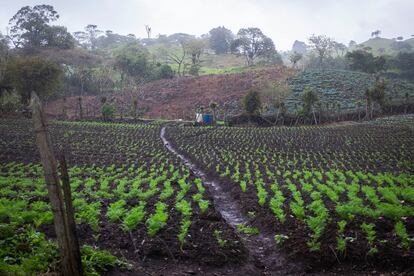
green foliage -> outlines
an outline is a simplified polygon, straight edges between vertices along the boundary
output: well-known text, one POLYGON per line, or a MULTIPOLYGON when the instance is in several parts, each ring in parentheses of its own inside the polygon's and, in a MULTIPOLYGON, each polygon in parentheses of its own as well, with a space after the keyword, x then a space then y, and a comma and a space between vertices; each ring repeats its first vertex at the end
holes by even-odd
POLYGON ((9 232, 7 235, 3 228, 1 232, 0 249, 0 271, 6 272, 19 275, 37 273, 44 273, 50 270, 55 271, 58 267, 57 258, 58 260, 58 252, 56 244, 47 240, 46 239, 44 234, 36 231, 33 227, 27 226, 28 227, 18 228, 9 232))
POLYGON ((219 247, 224 248, 227 242, 227 240, 225 240, 221 237, 222 231, 216 229, 213 233, 219 246, 219 247))
POLYGON ((124 207, 126 204, 125 200, 122 199, 110 204, 108 209, 107 214, 108 219, 112 222, 116 222, 118 220, 122 219, 122 218, 125 214, 126 211, 124 207))
POLYGON ((22 104, 27 105, 32 91, 35 91, 40 98, 52 95, 58 90, 61 83, 61 79, 62 71, 58 65, 50 61, 32 57, 16 57, 8 61, 5 79, 19 94, 21 97, 22 104))
POLYGON ((372 255, 376 253, 378 251, 374 244, 376 237, 375 225, 371 223, 369 224, 364 223, 362 224, 361 225, 361 229, 365 232, 367 241, 370 248, 368 255, 372 255))
POLYGON ((247 226, 244 224, 238 224, 237 227, 237 231, 241 232, 247 235, 248 236, 258 235, 259 233, 259 229, 255 227, 251 227, 247 226))
POLYGON ((260 112, 261 106, 260 94, 255 90, 250 90, 243 98, 242 103, 243 101, 243 107, 245 112, 248 114, 252 115, 257 114, 260 112))
POLYGON ((183 199, 175 204, 175 208, 181 213, 184 215, 182 216, 190 216, 192 212, 191 204, 187 201, 183 199))
POLYGON ((144 219, 145 213, 145 202, 140 201, 139 206, 134 207, 129 211, 125 214, 125 217, 123 221, 123 224, 126 230, 131 231, 135 229, 140 222, 144 219))
POLYGON ((160 66, 158 70, 157 78, 162 79, 172 79, 174 76, 174 72, 171 67, 171 66, 167 64, 164 64, 160 66))
POLYGON ((59 15, 58 14, 51 5, 35 5, 34 7, 26 6, 22 7, 10 20, 11 28, 11 34, 14 44, 18 47, 23 47, 32 50, 35 48, 45 47, 55 47, 65 49, 74 48, 74 39, 64 26, 53 26, 49 24, 58 19, 59 15))
MULTIPOLYGON (((294 106, 301 106, 301 95, 306 87, 309 87, 317 93, 319 100, 323 109, 333 112, 339 110, 343 112, 350 111, 354 112, 362 108, 356 103, 365 97, 365 90, 371 88, 375 83, 375 78, 370 74, 355 71, 339 70, 325 69, 323 70, 306 70, 301 72, 289 79, 288 83, 292 91, 291 95, 286 100, 286 105, 288 113, 294 113, 298 109, 294 106), (340 102, 340 108, 334 105, 335 102, 340 102)), ((393 102, 399 102, 404 101, 406 93, 411 99, 414 95, 414 85, 406 81, 394 79, 389 79, 385 91, 385 98, 391 97, 393 102)))
POLYGON ((278 190, 275 184, 273 184, 272 189, 275 192, 274 197, 271 198, 270 203, 270 207, 272 211, 279 221, 283 223, 286 219, 286 216, 282 208, 283 204, 285 200, 285 197, 284 197, 282 192, 278 190))
POLYGON ((337 250, 343 255, 344 255, 346 248, 346 240, 344 236, 345 229, 347 222, 343 220, 342 221, 338 221, 338 227, 337 246, 337 250))
POLYGON ((166 213, 166 210, 167 206, 165 203, 161 202, 157 202, 155 205, 155 213, 153 214, 147 219, 146 224, 148 228, 148 235, 153 236, 159 232, 166 224, 168 217, 168 213, 166 213))
POLYGON ((320 242, 318 241, 321 236, 322 235, 327 223, 328 217, 329 216, 328 211, 324 205, 323 200, 317 199, 312 202, 308 207, 313 212, 315 216, 311 216, 306 219, 306 223, 312 232, 312 239, 307 243, 311 251, 319 251, 320 247, 320 242))
MULTIPOLYGON (((5 111, 7 112, 11 112, 15 110, 20 110, 22 107, 20 94, 14 91, 3 91, 0 95, 0 109, 5 111)), ((5 86, 7 86, 7 84, 3 84, 1 80, 0 81, 0 87, 5 86)))
POLYGON ((137 42, 131 42, 121 47, 117 52, 115 58, 115 65, 122 73, 135 78, 135 81, 140 81, 149 77, 151 70, 151 66, 149 62, 149 54, 148 50, 137 42))
POLYGON ((245 192, 246 192, 247 184, 247 182, 243 180, 241 181, 240 182, 240 186, 242 191, 245 192))
POLYGON ((170 197, 174 194, 174 190, 172 186, 171 187, 171 182, 167 180, 167 181, 164 182, 164 188, 161 193, 160 196, 160 200, 164 200, 170 197))
POLYGON ((205 213, 207 211, 210 204, 210 201, 201 199, 201 200, 198 201, 199 207, 201 211, 201 213, 205 213))
POLYGON ((181 222, 181 227, 179 235, 178 234, 178 239, 182 247, 183 243, 184 245, 186 235, 187 235, 188 230, 191 224, 191 220, 188 218, 184 218, 181 222))
POLYGON ((217 55, 222 54, 228 53, 230 50, 231 41, 232 41, 234 35, 233 35, 232 31, 227 29, 223 26, 220 27, 214 28, 209 31, 210 36, 209 39, 209 43, 210 47, 214 50, 217 55))
POLYGON ((309 116, 313 111, 313 110, 315 103, 319 101, 318 96, 310 87, 305 87, 305 88, 302 95, 301 94, 301 98, 303 105, 303 112, 307 115, 309 116))
POLYGON ((74 205, 76 213, 75 212, 75 217, 76 223, 79 223, 84 222, 89 224, 95 233, 96 232, 98 231, 99 223, 99 219, 101 208, 101 202, 96 202, 88 204, 84 199, 80 199, 76 198, 74 200, 74 205))
POLYGON ((125 262, 121 261, 114 256, 109 252, 105 250, 99 250, 98 248, 86 245, 81 248, 82 263, 84 270, 85 276, 99 276, 101 272, 105 272, 117 266, 123 268, 121 267, 125 268, 129 265, 125 262))
POLYGON ((280 234, 276 234, 274 237, 275 241, 277 245, 283 245, 284 242, 290 238, 286 235, 280 234))
POLYGON ((258 199, 259 199, 258 202, 261 207, 263 207, 266 202, 266 199, 268 194, 266 190, 261 182, 256 182, 256 184, 258 199))
POLYGON ((402 247, 407 250, 410 248, 410 243, 411 241, 408 234, 405 226, 403 222, 399 221, 395 224, 395 231, 396 235, 400 238, 402 247))
POLYGON ((115 106, 106 103, 102 106, 101 110, 102 112, 102 116, 104 120, 111 119, 112 119, 116 110, 115 106))
POLYGON ((352 52, 348 52, 345 57, 351 69, 354 70, 361 71, 367 73, 375 73, 381 71, 385 69, 386 60, 383 56, 375 57, 374 58, 373 54, 364 50, 356 50, 352 52))
POLYGON ((248 66, 254 65, 254 63, 257 58, 261 58, 265 62, 273 62, 272 58, 277 55, 273 41, 268 37, 258 28, 243 28, 238 31, 236 39, 232 41, 231 46, 231 51, 236 54, 242 54, 246 59, 248 66))

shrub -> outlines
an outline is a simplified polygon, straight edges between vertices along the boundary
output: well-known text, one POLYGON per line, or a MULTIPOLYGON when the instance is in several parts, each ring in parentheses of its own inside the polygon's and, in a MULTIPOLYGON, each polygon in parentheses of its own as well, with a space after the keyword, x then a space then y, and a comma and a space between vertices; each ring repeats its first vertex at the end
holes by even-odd
POLYGON ((259 113, 261 108, 261 100, 258 91, 254 90, 250 90, 243 98, 242 100, 243 106, 245 112, 250 115, 254 115, 259 113))
POLYGON ((105 103, 102 107, 102 116, 104 120, 107 120, 113 118, 114 114, 116 110, 116 108, 112 105, 105 103))

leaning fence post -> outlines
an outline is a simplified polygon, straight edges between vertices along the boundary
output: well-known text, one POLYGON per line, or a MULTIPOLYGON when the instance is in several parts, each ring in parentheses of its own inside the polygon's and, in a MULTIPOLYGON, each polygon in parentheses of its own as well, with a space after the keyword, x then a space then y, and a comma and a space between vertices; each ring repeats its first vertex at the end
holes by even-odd
POLYGON ((65 210, 58 172, 57 169, 57 163, 53 151, 50 135, 47 129, 46 121, 40 101, 35 92, 32 92, 31 99, 32 117, 36 138, 36 142, 40 155, 41 162, 43 167, 45 179, 54 220, 54 225, 58 243, 60 254, 62 260, 61 263, 62 275, 67 276, 72 275, 77 276, 82 275, 82 271, 77 268, 76 263, 69 252, 71 252, 71 247, 68 240, 67 225, 65 217, 65 210))
POLYGON ((66 212, 64 217, 69 248, 68 254, 70 254, 71 265, 74 266, 74 269, 82 273, 82 265, 78 239, 76 229, 76 224, 74 218, 74 210, 72 202, 70 183, 65 156, 63 150, 60 154, 60 166, 61 176, 63 191, 64 204, 66 212))

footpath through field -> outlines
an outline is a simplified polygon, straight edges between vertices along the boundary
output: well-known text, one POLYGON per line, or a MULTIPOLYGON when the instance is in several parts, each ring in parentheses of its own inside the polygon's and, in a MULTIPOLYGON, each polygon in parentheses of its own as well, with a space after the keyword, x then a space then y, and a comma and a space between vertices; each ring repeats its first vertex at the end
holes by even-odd
POLYGON ((203 183, 207 186, 209 191, 213 198, 215 208, 240 237, 249 252, 249 263, 254 266, 256 271, 260 269, 260 274, 271 275, 301 274, 302 271, 299 265, 287 261, 283 253, 276 247, 273 236, 269 233, 260 232, 258 235, 248 236, 237 231, 237 226, 241 224, 245 225, 249 225, 249 220, 242 212, 240 207, 228 192, 224 191, 222 187, 218 181, 211 178, 186 157, 178 152, 165 136, 166 130, 165 126, 161 128, 160 137, 167 149, 181 159, 184 163, 192 172, 196 176, 202 179, 203 183))

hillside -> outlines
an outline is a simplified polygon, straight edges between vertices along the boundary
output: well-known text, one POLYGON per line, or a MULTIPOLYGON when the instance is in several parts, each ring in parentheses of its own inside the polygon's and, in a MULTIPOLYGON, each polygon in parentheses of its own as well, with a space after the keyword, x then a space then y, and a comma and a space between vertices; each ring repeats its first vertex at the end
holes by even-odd
MULTIPOLYGON (((287 99, 287 104, 289 111, 294 111, 295 103, 300 106, 300 96, 303 90, 307 86, 315 90, 318 94, 323 107, 327 104, 331 106, 340 104, 341 111, 351 111, 355 109, 359 102, 364 102, 365 98, 364 93, 366 89, 373 85, 375 79, 372 75, 360 72, 343 70, 311 70, 302 72, 295 76, 289 79, 289 83, 292 89, 292 95, 287 99)), ((389 80, 386 92, 386 100, 392 97, 394 104, 400 104, 404 99, 407 92, 411 99, 414 98, 414 85, 408 82, 399 80, 389 80)))
MULTIPOLYGON (((207 107, 211 101, 215 101, 222 107, 226 102, 229 106, 229 112, 240 112, 240 100, 249 89, 264 81, 271 80, 284 80, 295 73, 292 69, 280 67, 270 67, 259 69, 251 70, 239 73, 214 75, 206 75, 198 77, 180 77, 172 79, 157 80, 143 85, 139 92, 125 92, 107 95, 109 102, 114 103, 121 114, 130 116, 133 99, 138 99, 138 107, 145 117, 150 118, 165 118, 174 119, 178 118, 189 119, 193 119, 194 115, 194 110, 196 106, 203 106, 207 107)), ((100 96, 88 96, 83 98, 83 107, 85 116, 92 116, 100 114, 100 96)), ((71 97, 66 99, 67 113, 70 118, 76 117, 78 113, 78 97, 71 97)), ((62 115, 63 99, 47 103, 47 111, 50 115, 57 116, 62 115)))
MULTIPOLYGON (((363 105, 365 90, 373 84, 374 79, 371 75, 359 72, 340 70, 313 70, 300 72, 295 75, 294 71, 290 69, 274 67, 231 74, 209 75, 197 77, 184 77, 167 80, 160 80, 151 82, 144 85, 139 92, 125 92, 107 95, 109 101, 117 106, 118 113, 124 116, 131 116, 132 102, 137 98, 140 114, 147 118, 192 119, 197 106, 207 107, 211 101, 215 101, 222 107, 224 103, 228 104, 230 113, 237 113, 241 111, 240 100, 249 89, 265 81, 283 80, 287 79, 293 91, 287 101, 288 112, 294 112, 301 104, 301 94, 304 88, 308 86, 317 91, 321 104, 325 109, 327 104, 334 110, 338 110, 338 103, 342 111, 352 111, 359 105, 363 105)), ((393 104, 401 104, 405 99, 407 93, 412 100, 414 97, 414 85, 404 81, 390 80, 387 87, 386 96, 387 101, 392 96, 393 104)), ((83 109, 85 116, 100 116, 101 96, 88 96, 83 98, 83 109)), ((79 112, 78 107, 77 96, 66 99, 67 113, 70 118, 75 118, 79 112)), ((62 115, 63 105, 62 99, 48 103, 47 112, 54 116, 62 115)), ((219 114, 223 114, 223 110, 219 108, 219 114)))
POLYGON ((377 37, 378 38, 373 38, 366 41, 360 44, 361 46, 368 47, 372 48, 372 52, 377 55, 382 54, 394 55, 398 53, 398 52, 399 51, 394 48, 394 43, 402 43, 407 44, 411 46, 411 51, 414 50, 414 38, 412 38, 398 42, 392 39, 377 37))
MULTIPOLYGON (((205 49, 201 57, 201 62, 200 75, 216 74, 231 73, 237 73, 242 71, 246 64, 245 58, 242 56, 238 56, 230 53, 226 54, 214 54, 211 49, 205 49)), ((151 55, 160 61, 169 64, 175 71, 177 68, 177 64, 172 61, 169 57, 169 55, 175 55, 180 56, 182 51, 181 46, 179 45, 163 43, 156 43, 149 45, 145 46, 151 55)))

